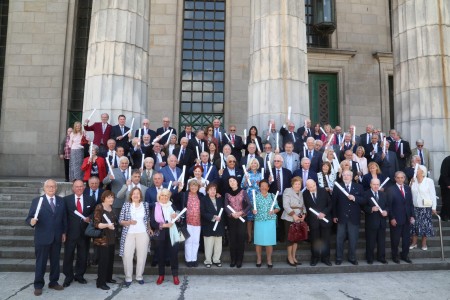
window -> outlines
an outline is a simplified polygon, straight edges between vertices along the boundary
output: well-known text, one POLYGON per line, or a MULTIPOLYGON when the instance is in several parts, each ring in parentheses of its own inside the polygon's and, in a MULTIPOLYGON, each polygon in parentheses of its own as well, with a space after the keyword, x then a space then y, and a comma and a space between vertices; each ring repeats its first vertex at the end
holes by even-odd
POLYGON ((74 48, 74 58, 72 72, 71 92, 68 105, 68 117, 67 119, 69 127, 76 121, 81 121, 84 95, 85 79, 86 68, 87 60, 88 44, 90 27, 92 6, 92 0, 81 0, 83 1, 78 1, 76 25, 76 30, 74 48))
POLYGON ((316 32, 313 28, 313 1, 315 0, 305 0, 305 13, 306 27, 307 41, 307 45, 308 47, 312 47, 331 48, 331 46, 330 35, 322 35, 316 32))
POLYGON ((6 47, 7 35, 8 19, 9 1, 1 1, 0 4, 0 119, 1 117, 1 111, 3 95, 3 87, 4 75, 5 59, 6 47))
POLYGON ((212 123, 213 119, 218 118, 222 120, 224 109, 225 33, 225 0, 193 0, 184 2, 184 12, 182 52, 182 61, 180 115, 180 129, 189 123, 196 129, 212 123))

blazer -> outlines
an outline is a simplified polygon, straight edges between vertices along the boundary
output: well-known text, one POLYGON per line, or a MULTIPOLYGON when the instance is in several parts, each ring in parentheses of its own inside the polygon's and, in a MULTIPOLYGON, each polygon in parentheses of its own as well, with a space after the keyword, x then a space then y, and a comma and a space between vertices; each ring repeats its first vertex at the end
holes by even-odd
MULTIPOLYGON (((211 183, 211 182, 215 182, 217 181, 219 177, 217 169, 214 165, 208 162, 206 170, 205 167, 203 173, 202 177, 206 179, 211 183), (211 167, 212 169, 209 174, 207 179, 205 177, 211 167)), ((195 165, 191 167, 188 172, 189 176, 193 177, 194 176, 193 171, 195 165)), ((202 168, 203 167, 203 163, 201 163, 202 168)))
POLYGON ((395 174, 399 169, 398 161, 395 152, 388 150, 386 151, 387 155, 381 160, 380 168, 383 174, 384 175, 390 178, 390 182, 391 184, 395 183, 395 174))
POLYGON ((62 242, 62 234, 65 234, 67 229, 67 214, 64 199, 55 195, 55 211, 54 213, 45 194, 32 200, 32 201, 26 221, 27 224, 34 228, 34 242, 35 246, 41 246, 50 245, 54 243, 58 244, 62 242), (29 225, 36 211, 40 197, 43 198, 42 204, 38 217, 37 215, 38 221, 34 226, 29 225))
POLYGON ((289 215, 293 210, 296 215, 302 214, 305 214, 307 211, 304 202, 303 196, 301 192, 297 195, 292 188, 287 188, 284 190, 283 197, 283 212, 281 216, 281 219, 291 222, 294 222, 293 217, 289 215))
POLYGON ((372 143, 369 144, 364 146, 365 152, 365 156, 367 160, 368 164, 369 163, 373 161, 380 165, 381 162, 382 148, 380 144, 378 142, 377 151, 372 157, 371 153, 374 149, 374 147, 372 143))
MULTIPOLYGON (((180 158, 178 162, 177 167, 182 168, 183 165, 186 165, 187 170, 195 164, 196 154, 191 149, 187 148, 185 150, 185 154, 180 156, 180 158)), ((174 155, 178 158, 181 150, 181 147, 177 147, 179 148, 175 148, 172 153, 174 155)))
MULTIPOLYGON (((375 197, 371 189, 364 192, 364 196, 366 200, 366 203, 364 207, 365 215, 365 227, 368 229, 382 229, 386 228, 386 221, 388 217, 383 217, 380 212, 372 212, 372 209, 375 205, 371 199, 373 197, 375 200, 375 197)), ((389 210, 390 202, 389 204, 387 194, 381 191, 378 191, 378 196, 379 198, 377 202, 381 209, 387 211, 389 216, 389 210)))
MULTIPOLYGON (((124 203, 128 200, 130 195, 130 191, 128 191, 128 186, 125 184, 124 184, 117 194, 117 197, 126 199, 125 200, 124 203)), ((142 194, 142 198, 144 199, 146 192, 148 188, 144 184, 143 186, 141 183, 140 188, 142 194)))
POLYGON ((307 215, 306 219, 308 224, 311 228, 328 227, 332 226, 331 214, 332 208, 332 201, 329 193, 323 188, 317 187, 316 194, 316 201, 313 201, 311 194, 307 189, 303 193, 303 197, 307 211, 307 215), (323 213, 330 223, 326 223, 326 222, 317 218, 315 214, 309 211, 309 207, 313 209, 319 213, 323 213))
POLYGON ((267 162, 267 156, 269 155, 270 166, 273 167, 274 165, 273 161, 274 159, 275 154, 274 152, 270 152, 269 154, 265 152, 264 151, 261 155, 262 161, 263 159, 263 163, 262 167, 264 167, 266 171, 268 167, 267 162))
POLYGON ((153 177, 156 172, 154 169, 149 170, 151 171, 150 177, 148 177, 145 167, 144 165, 144 169, 142 175, 141 174, 140 184, 146 186, 146 187, 150 187, 153 186, 153 177))
POLYGON ((308 137, 312 137, 312 132, 311 128, 307 128, 308 130, 307 129, 307 134, 304 136, 303 136, 305 132, 306 128, 307 127, 303 126, 297 129, 297 134, 305 143, 308 137))
POLYGON ((287 160, 288 154, 285 152, 281 152, 280 154, 283 158, 283 163, 282 167, 285 168, 289 169, 292 172, 293 172, 299 168, 300 168, 300 159, 298 154, 294 152, 292 152, 292 169, 290 169, 288 168, 287 164, 287 160))
POLYGON ((365 149, 365 146, 371 143, 371 139, 369 136, 369 140, 367 143, 367 135, 370 135, 367 132, 360 135, 360 141, 359 145, 363 146, 365 149))
MULTIPOLYGON (((67 227, 67 239, 74 240, 84 236, 84 232, 88 224, 73 212, 77 210, 76 203, 76 199, 77 197, 74 193, 63 198, 64 200, 68 218, 67 227)), ((95 209, 95 199, 90 196, 86 197, 83 194, 83 211, 82 215, 86 217, 92 217, 95 209)))
MULTIPOLYGON (((365 175, 363 175, 362 180, 362 184, 363 188, 365 191, 370 190, 370 183, 372 179, 373 178, 371 173, 370 172, 365 175)), ((385 174, 377 174, 377 176, 380 181, 380 185, 383 183, 386 178, 387 177, 383 175, 385 174)))
MULTIPOLYGON (((313 157, 309 160, 311 160, 310 170, 311 170, 317 173, 321 171, 322 159, 323 153, 319 151, 313 150, 313 157)), ((300 154, 300 162, 304 155, 304 151, 301 151, 300 154)), ((308 148, 307 151, 306 155, 308 155, 308 148)))
POLYGON ((164 154, 164 152, 161 152, 161 160, 158 164, 157 159, 157 154, 155 153, 154 152, 152 157, 154 160, 154 169, 159 172, 160 172, 162 168, 164 168, 165 167, 160 167, 159 163, 167 163, 167 156, 162 154, 164 154))
POLYGON ((181 144, 181 140, 183 137, 187 137, 189 140, 195 137, 195 133, 193 132, 191 132, 189 138, 187 135, 185 131, 186 130, 183 130, 178 137, 178 144, 181 144))
POLYGON ((409 142, 402 140, 400 140, 400 144, 396 152, 396 145, 397 143, 395 141, 390 144, 389 149, 391 151, 395 152, 396 154, 399 165, 399 168, 402 172, 406 167, 406 163, 411 155, 411 151, 410 147, 409 142), (403 150, 404 158, 400 158, 401 152, 401 144, 403 144, 403 150))
POLYGON ((221 208, 225 209, 224 206, 224 201, 222 197, 216 198, 216 204, 217 208, 215 208, 209 196, 203 196, 200 198, 201 204, 200 203, 201 215, 201 224, 202 228, 201 228, 203 236, 223 236, 224 232, 224 222, 226 214, 222 211, 221 219, 219 222, 215 231, 213 229, 215 225, 215 221, 213 219, 214 215, 218 216, 221 208))
POLYGON ((230 139, 230 141, 228 141, 227 136, 226 138, 225 133, 223 133, 222 136, 222 149, 224 145, 229 144, 231 148, 232 152, 231 153, 236 159, 239 163, 242 157, 242 153, 241 151, 244 147, 243 141, 241 137, 237 135, 233 136, 235 137, 234 146, 232 145, 231 140, 231 134, 227 134, 230 139))
POLYGON ((142 128, 138 128, 140 129, 136 129, 135 132, 134 137, 139 137, 139 130, 141 133, 141 141, 143 140, 143 136, 146 134, 149 134, 151 138, 150 141, 151 142, 155 139, 157 135, 155 131, 151 129, 147 128, 148 129, 142 128))
MULTIPOLYGON (((111 184, 111 190, 115 195, 114 201, 112 207, 117 209, 119 208, 121 209, 123 205, 125 198, 120 198, 118 197, 118 193, 123 186, 125 183, 126 185, 126 180, 120 168, 114 168, 113 171, 114 179, 110 179, 109 175, 104 178, 102 183, 106 185, 111 184)), ((128 169, 125 171, 128 172, 128 169)))
MULTIPOLYGON (((246 138, 245 153, 246 156, 249 153, 247 149, 247 148, 250 143, 254 143, 256 145, 256 141, 251 139, 250 135, 249 137, 248 135, 246 138)), ((260 148, 261 152, 263 152, 264 151, 263 144, 262 140, 260 136, 257 136, 256 139, 260 148)), ((256 147, 256 152, 258 152, 258 148, 256 147)))
POLYGON ((414 212, 412 196, 411 188, 407 185, 403 185, 405 196, 404 198, 399 188, 396 183, 390 187, 387 191, 388 200, 390 204, 389 211, 389 220, 395 219, 398 225, 402 225, 409 224, 410 218, 414 216, 414 212))
MULTIPOLYGON (((429 150, 425 148, 422 148, 423 164, 424 165, 426 166, 429 171, 430 169, 431 167, 432 169, 431 158, 429 152, 429 150)), ((419 155, 418 150, 419 149, 415 148, 411 150, 411 157, 415 155, 419 155)), ((411 160, 408 160, 407 162, 407 166, 410 166, 411 164, 411 160)))
MULTIPOLYGON (((333 211, 332 209, 333 218, 338 218, 338 223, 344 224, 350 222, 355 225, 359 226, 360 222, 360 214, 362 206, 366 204, 366 201, 363 194, 363 189, 361 185, 352 181, 351 186, 350 194, 355 196, 355 201, 350 201, 340 189, 335 186, 332 197, 333 211)), ((341 183, 341 187, 345 189, 345 185, 341 183)))
MULTIPOLYGON (((279 195, 283 194, 284 190, 291 187, 291 183, 292 175, 291 171, 285 168, 281 168, 282 176, 282 187, 283 191, 279 191, 279 195)), ((274 177, 272 182, 270 183, 269 192, 275 194, 278 190, 276 179, 276 168, 272 168, 273 177, 274 177)), ((270 175, 270 171, 268 170, 266 171, 265 172, 265 179, 268 179, 270 175)))
MULTIPOLYGON (((129 142, 129 138, 127 134, 124 138, 120 139, 122 140, 117 140, 117 137, 124 135, 122 133, 119 125, 114 125, 116 126, 112 126, 110 138, 116 140, 116 148, 120 146, 124 148, 126 155, 128 152, 130 147, 129 142)), ((124 126, 124 133, 125 133, 130 130, 130 128, 126 126, 124 126)))
POLYGON ((168 165, 166 166, 160 170, 164 177, 164 182, 166 183, 177 181, 181 174, 181 169, 177 167, 175 167, 175 170, 177 178, 174 178, 174 176, 169 166, 168 165))
POLYGON ((93 143, 94 144, 98 146, 102 145, 106 145, 109 138, 110 138, 112 127, 112 125, 108 124, 107 125, 104 133, 103 134, 103 129, 102 122, 96 122, 90 126, 86 125, 84 126, 84 130, 87 131, 92 131, 94 132, 94 136, 93 143))
MULTIPOLYGON (((88 187, 86 187, 83 192, 83 196, 86 197, 90 197, 94 199, 96 203, 95 204, 96 207, 96 205, 101 203, 101 197, 104 191, 102 188, 98 188, 96 195, 97 196, 96 198, 92 196, 92 190, 88 187)), ((94 208, 95 211, 95 207, 94 208)))
MULTIPOLYGON (((158 231, 169 231, 169 228, 164 228, 160 229, 159 226, 160 225, 155 219, 155 207, 157 206, 152 206, 149 208, 150 226, 155 232, 158 231)), ((158 240, 165 240, 166 236, 165 232, 160 232, 159 234, 154 236, 153 239, 158 240)), ((184 221, 183 223, 184 218, 180 218, 176 223, 177 228, 184 227, 185 229, 184 221)), ((177 210, 176 206, 172 203, 172 208, 175 212, 177 210)), ((167 236, 171 236, 168 233, 167 236)))
POLYGON ((290 133, 284 126, 280 128, 279 132, 280 134, 283 138, 283 147, 284 149, 284 145, 288 142, 292 142, 294 145, 300 138, 303 142, 303 139, 301 139, 301 136, 296 132, 295 131, 291 133, 290 133))
MULTIPOLYGON (((308 172, 308 178, 306 179, 311 179, 315 181, 316 184, 318 184, 318 180, 317 173, 309 169, 308 172)), ((293 177, 300 176, 303 180, 303 170, 304 169, 300 168, 293 172, 292 178, 293 177)))
MULTIPOLYGON (((147 202, 150 206, 150 207, 154 206, 157 200, 157 190, 156 186, 153 185, 153 186, 147 188, 145 194, 145 202, 147 202)), ((172 195, 176 194, 178 191, 178 189, 171 189, 172 195)), ((168 184, 163 183, 162 186, 162 188, 167 188, 168 186, 168 184)))
MULTIPOLYGON (((165 136, 161 138, 158 142, 159 144, 164 145, 167 141, 169 137, 169 134, 166 134, 165 136)), ((163 127, 159 127, 161 128, 157 128, 156 133, 157 136, 162 135, 165 131, 163 127)), ((166 129, 171 130, 172 130, 172 134, 176 134, 175 135, 177 134, 176 128, 175 130, 173 127, 169 127, 166 129)))

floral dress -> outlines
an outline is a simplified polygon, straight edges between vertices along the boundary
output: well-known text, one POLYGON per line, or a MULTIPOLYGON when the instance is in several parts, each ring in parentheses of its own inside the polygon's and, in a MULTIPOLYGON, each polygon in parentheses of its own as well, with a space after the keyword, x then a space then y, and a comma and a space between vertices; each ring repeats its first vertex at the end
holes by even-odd
POLYGON ((252 191, 254 190, 256 196, 259 192, 259 181, 263 179, 263 175, 259 172, 254 173, 253 171, 249 171, 248 173, 251 184, 252 185, 248 186, 248 182, 245 175, 243 179, 242 178, 241 186, 247 193, 250 203, 252 207, 248 213, 247 215, 247 219, 248 221, 252 221, 254 220, 254 216, 252 212, 253 206, 253 195, 252 191))

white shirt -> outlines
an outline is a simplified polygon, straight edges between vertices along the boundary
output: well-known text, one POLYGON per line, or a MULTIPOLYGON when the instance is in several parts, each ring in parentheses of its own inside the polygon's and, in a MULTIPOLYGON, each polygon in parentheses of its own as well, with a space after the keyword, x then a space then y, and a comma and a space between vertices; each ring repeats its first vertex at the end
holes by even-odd
POLYGON ((56 196, 50 196, 46 194, 47 195, 45 195, 50 206, 51 206, 50 198, 53 198, 53 202, 56 206, 56 196))
POLYGON ((131 203, 130 211, 131 215, 131 219, 136 221, 138 222, 134 225, 130 225, 128 230, 128 234, 131 233, 141 233, 146 232, 146 227, 144 223, 144 218, 145 214, 144 207, 143 203, 141 202, 138 207, 135 207, 134 203, 131 203))

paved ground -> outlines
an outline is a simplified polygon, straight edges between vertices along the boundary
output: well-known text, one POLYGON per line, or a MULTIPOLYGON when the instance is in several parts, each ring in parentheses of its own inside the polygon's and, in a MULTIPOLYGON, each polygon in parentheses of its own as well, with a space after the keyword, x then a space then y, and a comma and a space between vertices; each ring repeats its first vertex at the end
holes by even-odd
MULTIPOLYGON (((95 288, 95 281, 96 275, 86 275, 88 285, 82 285, 74 283, 63 291, 58 292, 45 288, 41 299, 87 299, 91 300, 102 299, 162 299, 166 300, 177 299, 309 299, 365 299, 420 299, 427 300, 450 299, 450 271, 425 271, 417 272, 366 273, 346 274, 295 275, 289 276, 187 276, 179 279, 183 282, 178 286, 174 286, 170 277, 160 286, 155 285, 156 276, 145 276, 146 283, 141 286, 135 282, 128 288, 123 288, 120 284, 111 285, 112 289, 107 292, 95 288)), ((33 295, 33 273, 0 273, 0 299, 39 299, 33 295)), ((115 279, 122 279, 119 275, 115 279)))

